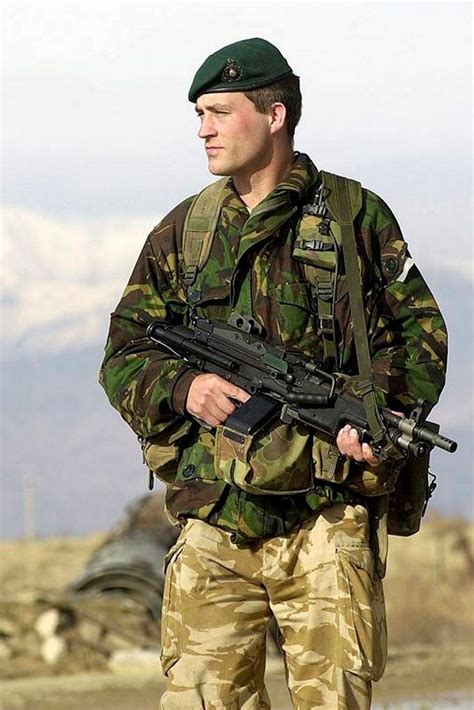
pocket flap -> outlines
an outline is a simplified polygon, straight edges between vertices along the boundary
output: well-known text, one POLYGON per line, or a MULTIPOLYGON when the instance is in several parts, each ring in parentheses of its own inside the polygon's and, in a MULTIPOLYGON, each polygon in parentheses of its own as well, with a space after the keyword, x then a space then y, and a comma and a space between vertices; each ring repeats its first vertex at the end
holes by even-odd
POLYGON ((275 285, 273 289, 273 293, 276 301, 280 304, 295 306, 310 311, 309 292, 308 290, 309 286, 308 282, 296 282, 294 283, 283 283, 275 285))
POLYGON ((316 267, 334 271, 337 265, 338 237, 337 239, 338 227, 336 223, 311 214, 304 214, 300 220, 297 231, 297 238, 294 245, 293 254, 293 258, 303 263, 316 267))
POLYGON ((203 279, 191 289, 188 295, 188 299, 195 305, 203 305, 203 304, 215 301, 225 301, 230 299, 230 279, 226 279, 221 282, 214 282, 220 278, 218 273, 209 278, 203 277, 203 279))

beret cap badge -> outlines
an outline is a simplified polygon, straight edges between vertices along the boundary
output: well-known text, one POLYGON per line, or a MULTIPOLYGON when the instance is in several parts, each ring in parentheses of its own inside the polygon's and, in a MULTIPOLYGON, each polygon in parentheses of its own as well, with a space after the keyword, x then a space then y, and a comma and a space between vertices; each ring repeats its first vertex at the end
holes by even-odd
POLYGON ((228 58, 225 66, 222 72, 222 80, 231 83, 238 81, 243 77, 243 71, 241 67, 237 63, 234 59, 228 58))

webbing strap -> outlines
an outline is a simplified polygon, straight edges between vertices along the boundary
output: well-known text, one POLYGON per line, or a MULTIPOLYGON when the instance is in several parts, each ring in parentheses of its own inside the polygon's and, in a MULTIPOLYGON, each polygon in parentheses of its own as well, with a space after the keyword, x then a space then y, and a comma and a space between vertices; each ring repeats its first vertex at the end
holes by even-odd
POLYGON ((324 186, 329 188, 330 192, 326 199, 328 209, 340 226, 342 239, 342 248, 346 271, 350 305, 358 367, 361 378, 359 389, 363 402, 369 427, 375 443, 379 443, 385 437, 385 429, 381 420, 376 403, 362 292, 361 279, 353 221, 355 216, 362 206, 362 197, 360 184, 337 175, 324 173, 324 186))
POLYGON ((183 259, 185 267, 184 278, 185 283, 190 287, 194 282, 198 272, 204 265, 209 257, 214 233, 216 229, 222 202, 222 194, 228 181, 225 177, 206 187, 194 200, 186 216, 183 231, 183 259))
POLYGON ((317 333, 322 338, 324 354, 324 359, 327 364, 335 364, 337 357, 336 339, 334 313, 333 303, 334 299, 334 273, 324 269, 307 264, 303 264, 306 280, 313 285, 313 292, 317 300, 317 333))

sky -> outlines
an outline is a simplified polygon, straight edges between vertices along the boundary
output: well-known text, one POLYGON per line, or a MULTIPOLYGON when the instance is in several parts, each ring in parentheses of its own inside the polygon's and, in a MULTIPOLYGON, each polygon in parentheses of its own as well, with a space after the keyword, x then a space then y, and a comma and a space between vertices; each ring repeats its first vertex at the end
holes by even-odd
POLYGON ((110 312, 119 298, 145 237, 166 212, 211 181, 197 133, 198 123, 187 94, 194 73, 210 52, 239 39, 260 35, 278 46, 302 81, 303 115, 294 147, 309 154, 319 167, 357 179, 383 197, 395 213, 415 259, 433 289, 447 319, 451 345, 449 380, 439 410, 444 426, 472 426, 472 314, 473 276, 472 225, 472 5, 466 2, 198 2, 38 2, 3 2, 2 105, 2 357, 4 362, 70 352, 86 347, 102 349, 110 312))
POLYGON ((471 3, 358 3, 285 3, 45 2, 4 2, 3 17, 3 169, 2 192, 4 236, 2 253, 3 317, 11 326, 4 333, 4 358, 15 352, 44 352, 103 341, 107 317, 118 299, 146 234, 173 206, 211 181, 197 133, 197 120, 186 94, 195 71, 210 52, 240 38, 262 34, 279 46, 302 81, 303 117, 296 138, 296 148, 308 152, 319 167, 358 179, 385 199, 395 212, 413 254, 429 283, 443 272, 473 283, 472 221, 471 30, 471 3))

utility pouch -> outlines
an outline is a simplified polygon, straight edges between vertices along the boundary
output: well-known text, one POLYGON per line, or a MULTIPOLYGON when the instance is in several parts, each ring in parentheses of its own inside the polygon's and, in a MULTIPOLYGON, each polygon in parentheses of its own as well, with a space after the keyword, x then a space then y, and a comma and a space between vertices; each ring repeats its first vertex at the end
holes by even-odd
POLYGON ((398 466, 391 461, 382 462, 378 466, 374 467, 365 462, 360 463, 341 456, 336 446, 325 441, 315 436, 313 440, 313 459, 315 470, 315 478, 327 481, 336 484, 341 484, 363 496, 371 497, 385 495, 395 488, 398 472, 398 466))
POLYGON ((400 471, 394 490, 390 492, 388 508, 388 515, 387 526, 389 534, 400 536, 409 536, 415 534, 420 529, 421 523, 428 501, 436 487, 436 477, 429 472, 429 464, 430 454, 423 457, 417 457, 410 455, 407 461, 400 471))
POLYGON ((295 241, 292 255, 294 259, 318 268, 326 269, 333 272, 336 268, 337 255, 336 250, 337 239, 332 235, 340 234, 337 223, 312 214, 304 214, 300 219, 297 230, 297 238, 295 241))
POLYGON ((281 423, 274 423, 266 430, 264 429, 253 435, 239 433, 224 425, 217 426, 216 432, 214 462, 216 475, 228 483, 254 495, 287 495, 307 492, 313 488, 313 482, 311 456, 311 434, 298 424, 292 426, 281 423))
POLYGON ((338 254, 340 241, 340 229, 336 222, 312 213, 306 213, 301 216, 297 229, 297 237, 294 243, 292 256, 295 261, 302 264, 306 281, 310 284, 312 293, 311 306, 316 319, 315 324, 316 333, 322 341, 325 361, 334 363, 337 358, 336 337, 334 311, 335 295, 338 267, 338 254))

